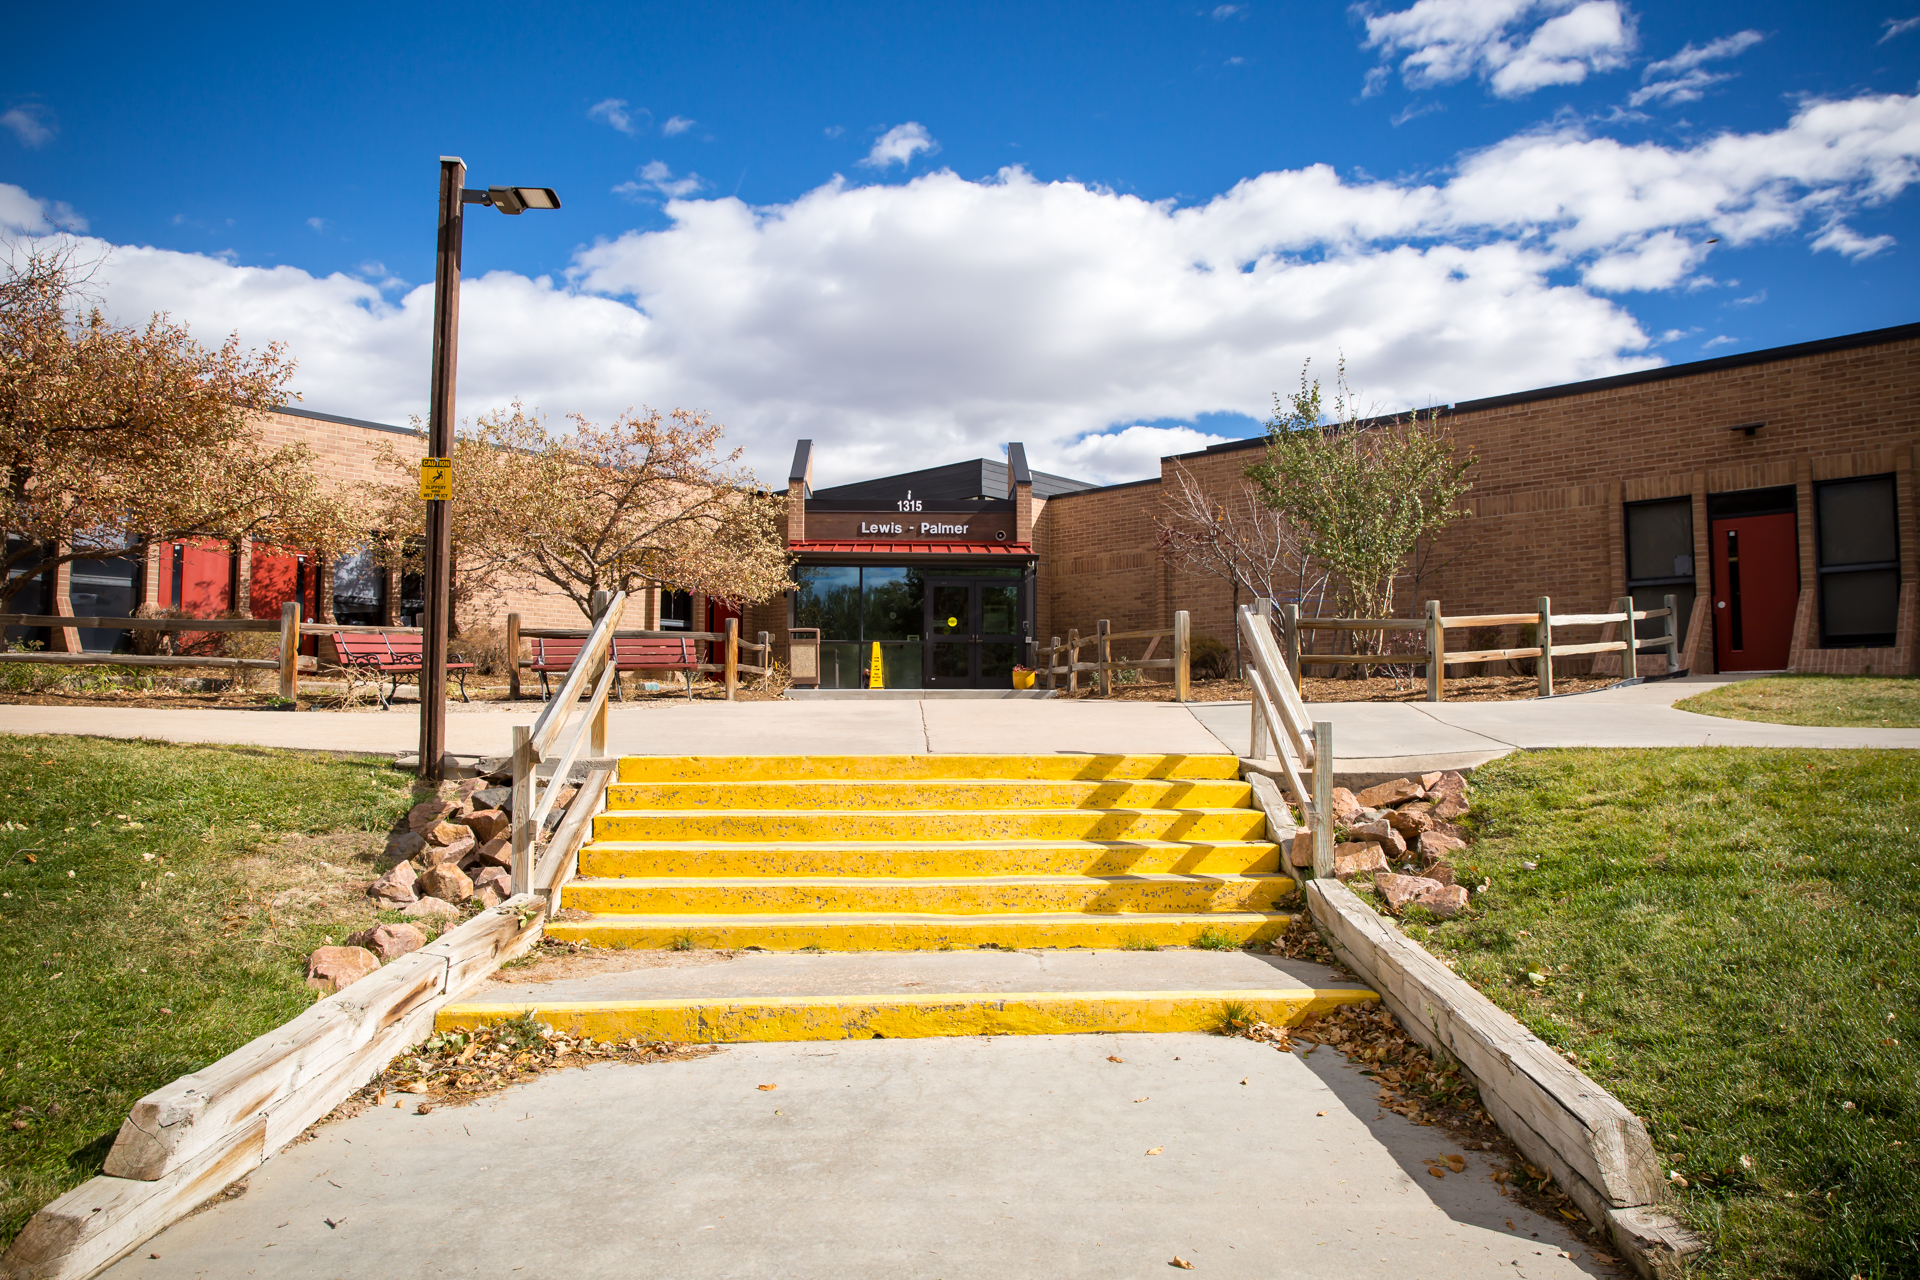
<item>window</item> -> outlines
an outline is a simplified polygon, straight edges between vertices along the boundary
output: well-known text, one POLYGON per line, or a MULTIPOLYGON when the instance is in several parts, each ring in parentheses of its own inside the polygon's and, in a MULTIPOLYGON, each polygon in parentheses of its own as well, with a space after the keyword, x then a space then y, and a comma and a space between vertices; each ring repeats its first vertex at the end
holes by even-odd
POLYGON ((334 617, 341 625, 384 625, 388 574, 384 566, 379 563, 372 548, 368 547, 339 558, 334 565, 332 594, 334 617))
MULTIPOLYGON (((1691 498, 1683 498, 1631 504, 1625 507, 1628 586, 1636 611, 1664 609, 1667 594, 1675 597, 1676 616, 1673 623, 1684 645, 1696 591, 1693 555, 1693 522, 1691 498)), ((1647 623, 1648 634, 1666 634, 1658 623, 1647 623)))
POLYGON ((660 615, 660 630, 691 630, 693 618, 693 599, 690 592, 662 588, 660 615))
POLYGON ((1815 487, 1821 644, 1822 648, 1883 647, 1894 645, 1900 582, 1895 480, 1891 475, 1826 482, 1815 487))

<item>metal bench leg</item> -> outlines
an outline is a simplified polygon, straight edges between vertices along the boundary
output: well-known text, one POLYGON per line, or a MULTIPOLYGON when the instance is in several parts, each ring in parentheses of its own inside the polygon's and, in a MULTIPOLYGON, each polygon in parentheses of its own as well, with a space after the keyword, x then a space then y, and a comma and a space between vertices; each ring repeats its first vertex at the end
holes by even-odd
POLYGON ((470 702, 464 683, 466 675, 464 671, 458 673, 461 694, 463 702, 470 702))
POLYGON ((539 672, 542 689, 543 701, 550 701, 552 696, 548 680, 548 673, 544 670, 539 672))

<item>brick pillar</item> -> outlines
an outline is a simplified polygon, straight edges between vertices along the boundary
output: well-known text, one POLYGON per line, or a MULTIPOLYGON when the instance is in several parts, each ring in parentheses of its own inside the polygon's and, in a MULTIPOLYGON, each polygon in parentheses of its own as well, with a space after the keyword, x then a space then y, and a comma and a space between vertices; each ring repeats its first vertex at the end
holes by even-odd
POLYGON ((1711 561, 1710 526, 1707 503, 1708 480, 1706 471, 1696 471, 1693 478, 1692 493, 1694 564, 1696 579, 1696 599, 1709 601, 1702 624, 1706 633, 1697 644, 1689 633, 1688 649, 1696 656, 1690 668, 1695 674, 1715 674, 1716 648, 1712 638, 1716 622, 1711 603, 1713 594, 1711 561))
MULTIPOLYGON (((55 616, 70 617, 75 616, 71 601, 71 585, 72 561, 63 561, 52 571, 51 612, 55 616)), ((49 651, 71 653, 82 652, 77 630, 73 626, 50 629, 49 651)), ((71 548, 66 544, 57 544, 56 554, 66 555, 71 548)))

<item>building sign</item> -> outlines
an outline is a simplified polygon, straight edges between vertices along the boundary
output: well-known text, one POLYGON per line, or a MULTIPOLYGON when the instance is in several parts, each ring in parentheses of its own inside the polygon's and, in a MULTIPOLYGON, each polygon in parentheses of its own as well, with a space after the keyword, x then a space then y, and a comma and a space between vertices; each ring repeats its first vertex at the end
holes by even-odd
POLYGON ((813 540, 889 543, 928 542, 1012 542, 1016 540, 1015 514, 1008 512, 947 512, 827 511, 809 510, 806 514, 806 538, 813 540))

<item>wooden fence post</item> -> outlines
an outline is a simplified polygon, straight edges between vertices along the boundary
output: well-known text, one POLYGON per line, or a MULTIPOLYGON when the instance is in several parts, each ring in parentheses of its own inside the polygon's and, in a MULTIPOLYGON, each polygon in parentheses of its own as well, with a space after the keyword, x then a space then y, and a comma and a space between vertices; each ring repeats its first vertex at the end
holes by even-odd
POLYGON ((1080 640, 1080 636, 1077 628, 1070 628, 1067 639, 1066 664, 1067 692, 1071 694, 1077 692, 1078 688, 1076 665, 1080 640))
POLYGON ((1108 638, 1111 632, 1111 620, 1101 619, 1096 622, 1096 635, 1094 643, 1095 661, 1099 668, 1095 673, 1097 695, 1107 699, 1112 696, 1113 674, 1109 666, 1111 662, 1111 642, 1108 638))
POLYGON ((1539 618, 1537 625, 1537 644, 1541 651, 1537 659, 1538 697, 1551 697, 1553 693, 1552 646, 1551 626, 1552 622, 1550 597, 1540 596, 1536 602, 1539 618))
POLYGON ((1296 688, 1300 686, 1301 675, 1300 668, 1301 639, 1299 606, 1297 602, 1289 602, 1282 605, 1283 632, 1282 637, 1283 653, 1291 677, 1296 688))
POLYGON ((279 696, 285 700, 298 701, 298 658, 301 624, 301 604, 295 600, 283 604, 280 633, 279 668, 279 696))
POLYGON ((1445 636, 1440 601, 1431 598, 1427 603, 1425 632, 1427 644, 1427 702, 1444 701, 1445 681, 1444 665, 1445 653, 1445 636))
POLYGON ((510 612, 507 616, 505 645, 509 666, 508 682, 510 700, 518 700, 521 696, 520 639, 521 616, 518 612, 510 612))
MULTIPOLYGON (((609 703, 604 698, 594 712, 590 730, 590 746, 593 759, 605 758, 607 738, 609 703)), ((597 590, 591 597, 591 622, 596 626, 604 617, 611 603, 611 593, 597 590)), ((610 641, 609 650, 591 674, 589 688, 597 688, 599 679, 604 676, 608 663, 617 663, 617 656, 610 641)), ((549 785, 564 785, 566 779, 560 779, 549 785)), ((617 685, 619 678, 616 664, 614 679, 617 685)))
POLYGON ((1619 603, 1624 614, 1623 625, 1624 642, 1622 676, 1623 680, 1637 679, 1637 645, 1635 621, 1633 616, 1634 602, 1630 594, 1620 598, 1619 603))
POLYGON ((1061 643, 1061 638, 1057 635, 1052 635, 1050 639, 1050 643, 1047 652, 1047 687, 1050 691, 1056 689, 1056 678, 1054 669, 1061 643))
POLYGON ((1667 674, 1677 673, 1679 667, 1679 651, 1680 641, 1678 628, 1677 599, 1675 595, 1665 595, 1664 600, 1668 613, 1667 624, 1667 674))
POLYGON ((737 618, 726 618, 725 631, 725 646, 724 669, 726 700, 730 702, 734 701, 738 684, 738 654, 739 626, 737 618))
MULTIPOLYGON (((1269 759, 1268 743, 1272 737, 1278 736, 1281 727, 1267 724, 1260 698, 1256 696, 1250 698, 1251 741, 1249 754, 1252 759, 1269 759)), ((1259 662, 1261 650, 1255 642, 1245 657, 1243 665, 1259 675, 1249 677, 1250 685, 1261 679, 1276 703, 1279 698, 1276 673, 1265 669, 1259 662)), ((1242 617, 1250 617, 1252 622, 1251 631, 1267 626, 1272 602, 1262 597, 1256 597, 1256 604, 1242 617)))
POLYGON ((512 860, 511 873, 513 895, 530 892, 535 831, 531 820, 535 803, 534 770, 530 726, 516 725, 511 730, 513 779, 510 821, 512 860))
POLYGON ((1191 632, 1189 611, 1181 610, 1174 614, 1174 672, 1176 701, 1183 703, 1189 701, 1191 690, 1191 632))
POLYGON ((773 662, 771 646, 771 633, 761 630, 757 635, 757 642, 761 647, 761 664, 763 671, 760 688, 764 691, 770 689, 773 662))
POLYGON ((1314 875, 1318 878, 1332 877, 1334 869, 1333 860, 1334 836, 1332 810, 1333 768, 1334 762, 1333 729, 1331 722, 1314 722, 1314 758, 1312 784, 1314 810, 1312 830, 1314 875))

